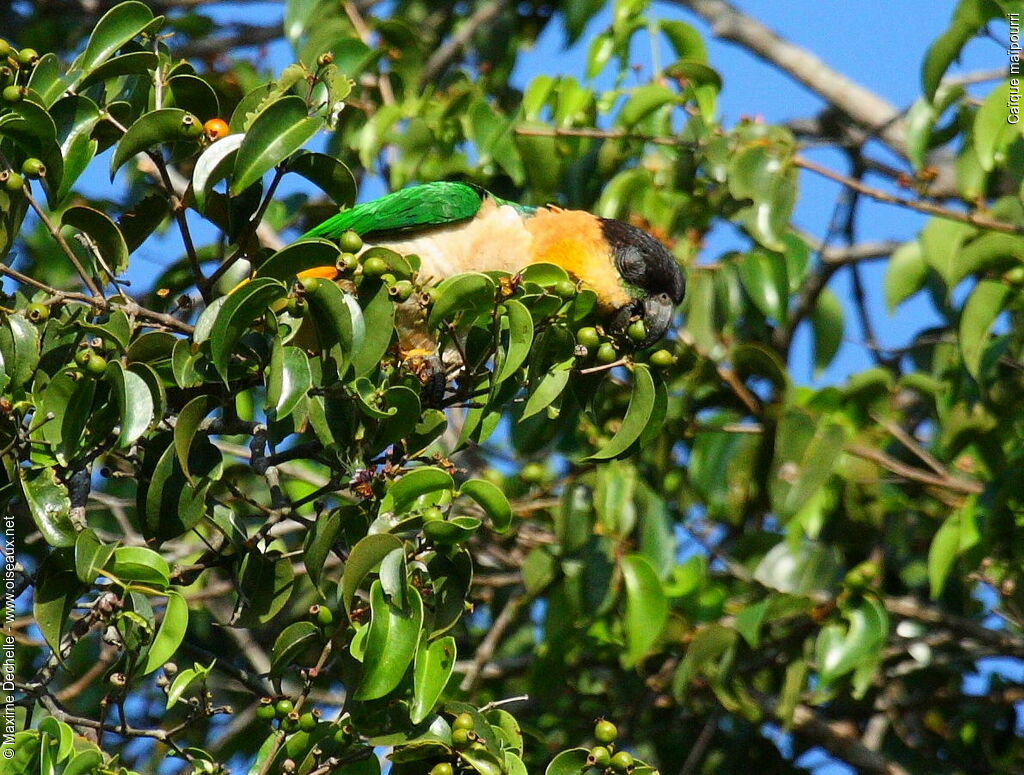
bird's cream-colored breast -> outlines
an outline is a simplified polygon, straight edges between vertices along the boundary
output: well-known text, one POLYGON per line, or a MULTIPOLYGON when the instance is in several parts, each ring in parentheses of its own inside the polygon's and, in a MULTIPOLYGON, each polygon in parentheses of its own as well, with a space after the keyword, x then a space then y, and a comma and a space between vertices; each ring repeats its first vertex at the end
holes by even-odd
POLYGON ((522 217, 513 207, 506 205, 499 206, 490 198, 483 202, 477 215, 470 220, 433 229, 404 238, 392 238, 369 245, 388 248, 404 255, 415 254, 421 258, 421 278, 437 281, 458 273, 470 271, 501 270, 514 273, 529 263, 533 250, 533 237, 524 225, 522 217))

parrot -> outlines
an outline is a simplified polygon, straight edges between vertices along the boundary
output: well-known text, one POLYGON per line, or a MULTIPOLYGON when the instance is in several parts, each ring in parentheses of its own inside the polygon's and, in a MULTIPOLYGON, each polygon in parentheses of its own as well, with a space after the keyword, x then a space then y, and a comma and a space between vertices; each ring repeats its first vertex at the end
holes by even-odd
POLYGON ((553 205, 534 207, 505 200, 475 185, 461 182, 432 182, 404 188, 342 211, 309 230, 303 237, 336 240, 349 229, 361 237, 365 248, 384 247, 403 255, 417 254, 421 260, 420 279, 437 282, 458 273, 502 270, 513 274, 536 262, 554 263, 596 294, 598 310, 608 334, 625 341, 624 333, 633 320, 643 320, 647 336, 631 345, 639 350, 663 338, 671 323, 675 308, 683 299, 686 284, 680 267, 666 247, 648 232, 627 223, 553 205))

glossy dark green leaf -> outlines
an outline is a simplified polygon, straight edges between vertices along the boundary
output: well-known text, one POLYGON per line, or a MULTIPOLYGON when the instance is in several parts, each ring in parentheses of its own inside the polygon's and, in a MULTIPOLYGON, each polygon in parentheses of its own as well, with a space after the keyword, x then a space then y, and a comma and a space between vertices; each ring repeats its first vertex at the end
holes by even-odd
POLYGON ((304 238, 285 247, 275 253, 259 266, 255 272, 256 278, 271 278, 291 284, 301 272, 324 267, 333 268, 340 254, 340 250, 335 242, 319 238, 304 238))
POLYGON ((47 544, 54 547, 66 547, 73 546, 77 537, 77 532, 70 518, 71 504, 67 489, 58 479, 55 470, 50 468, 36 469, 26 469, 22 467, 16 467, 23 495, 32 518, 47 544))
POLYGON ((784 539, 768 551, 755 568, 754 578, 763 585, 787 594, 802 595, 827 592, 832 589, 837 579, 839 566, 835 550, 817 543, 806 541, 794 546, 784 539))
POLYGON ((784 258, 778 254, 754 251, 744 255, 738 264, 739 275, 746 291, 757 308, 767 317, 779 321, 785 321, 788 304, 788 285, 787 270, 784 258))
POLYGON ((281 340, 276 340, 272 352, 267 385, 267 405, 269 416, 276 420, 280 420, 289 416, 296 408, 312 386, 312 376, 308 357, 301 348, 279 344, 281 340))
POLYGON ((885 269, 884 292, 887 307, 890 315, 900 303, 923 287, 927 276, 928 266, 924 259, 921 243, 917 239, 902 245, 894 251, 885 269))
POLYGON ((650 422, 657 404, 657 391, 649 367, 644 364, 633 364, 633 386, 629 404, 625 415, 619 428, 610 440, 589 458, 593 460, 606 460, 614 458, 626 452, 640 437, 650 422))
POLYGON ((586 769, 589 749, 583 748, 573 748, 561 752, 554 757, 545 769, 545 775, 578 775, 586 769))
POLYGON ((340 207, 351 207, 355 202, 357 191, 355 179, 349 168, 333 156, 304 150, 292 157, 288 163, 288 171, 297 173, 317 186, 329 196, 340 207))
POLYGON ((172 589, 167 592, 166 604, 162 620, 151 645, 142 670, 142 675, 150 673, 162 666, 175 654, 183 639, 187 629, 189 616, 187 603, 180 593, 172 589))
POLYGON ((503 532, 507 531, 511 525, 513 515, 511 507, 504 493, 497 486, 490 482, 482 479, 472 479, 464 482, 460 489, 460 493, 471 498, 484 509, 496 530, 503 532))
POLYGON ((463 542, 468 541, 482 524, 481 520, 472 517, 460 516, 447 520, 438 520, 427 522, 423 525, 423 534, 435 544, 448 546, 463 542))
POLYGON ((102 543, 91 529, 87 529, 79 533, 75 542, 75 569, 78 579, 84 584, 92 584, 101 570, 109 560, 114 550, 115 545, 102 543))
POLYGON ((668 104, 674 104, 680 101, 679 95, 667 86, 660 84, 652 84, 636 88, 629 97, 623 106, 617 122, 626 127, 633 126, 656 110, 668 104))
POLYGON ((258 278, 238 288, 227 297, 217 314, 215 323, 210 334, 210 349, 212 363, 227 384, 228 378, 228 367, 236 344, 251 324, 263 315, 273 302, 285 297, 288 292, 287 287, 275 280, 268 278, 258 278))
POLYGON ((454 478, 448 472, 439 468, 427 466, 414 469, 395 481, 389 488, 381 502, 380 511, 392 511, 399 515, 406 512, 421 496, 443 490, 455 490, 454 478))
POLYGON ((317 625, 309 621, 295 621, 284 628, 277 637, 273 646, 270 673, 272 680, 279 681, 285 670, 294 661, 322 640, 322 633, 317 625))
POLYGON ((341 584, 341 596, 346 612, 350 614, 356 593, 366 575, 376 569, 385 556, 396 549, 401 549, 403 543, 396 537, 389 534, 371 534, 361 539, 352 549, 346 562, 341 584))
POLYGON ((295 587, 295 576, 291 559, 274 554, 261 554, 257 552, 251 552, 246 555, 239 572, 238 590, 242 605, 242 612, 235 621, 238 626, 251 627, 268 622, 276 617, 287 604, 295 587))
POLYGON ((40 359, 40 337, 38 328, 21 315, 7 315, 3 325, 0 325, 0 353, 2 353, 10 388, 17 389, 25 385, 33 375, 40 359))
POLYGON ((353 375, 357 377, 368 375, 379 366, 382 359, 390 346, 394 333, 396 307, 389 295, 387 286, 382 283, 368 283, 364 281, 359 290, 359 304, 362 310, 365 327, 365 333, 362 345, 354 354, 351 361, 353 375))
POLYGON ((228 176, 231 170, 237 152, 246 135, 239 133, 226 136, 219 139, 204 150, 197 160, 192 174, 193 194, 197 210, 203 214, 206 210, 209 194, 214 185, 228 176))
POLYGON ((529 355, 534 337, 534 325, 532 317, 526 307, 516 299, 510 299, 505 302, 507 310, 508 334, 508 345, 500 351, 500 359, 495 369, 494 388, 514 374, 522 367, 529 355))
POLYGON ((626 655, 629 662, 635 664, 650 652, 660 635, 668 617, 668 603, 657 574, 647 558, 639 554, 632 554, 622 558, 620 566, 625 584, 626 602, 625 627, 627 646, 626 655))
POLYGON ((79 92, 96 83, 126 75, 143 75, 156 68, 158 61, 157 55, 151 51, 138 50, 124 53, 107 60, 93 69, 78 82, 76 87, 79 92))
POLYGON ((959 327, 959 338, 962 357, 967 370, 975 379, 979 379, 982 357, 989 345, 989 334, 996 320, 1006 307, 1013 290, 1001 281, 985 279, 978 282, 968 298, 961 313, 959 327))
POLYGON ((460 752, 460 756, 469 766, 472 770, 481 775, 501 775, 504 771, 502 765, 502 761, 498 759, 497 755, 491 751, 485 748, 474 748, 470 747, 460 752))
POLYGON ((948 288, 952 289, 961 277, 961 251, 965 242, 978 231, 971 225, 936 217, 929 220, 919 235, 924 261, 940 275, 948 288))
POLYGON ((166 83, 175 106, 185 110, 195 115, 203 122, 219 117, 220 111, 218 98, 214 89, 203 79, 191 74, 179 74, 170 78, 166 83))
POLYGON ((133 582, 160 589, 166 589, 170 582, 170 567, 165 559, 158 553, 145 547, 135 546, 122 546, 115 549, 111 559, 105 567, 105 571, 112 577, 124 582, 133 582))
POLYGON ((213 481, 219 477, 222 464, 222 453, 204 436, 194 437, 187 462, 194 480, 187 479, 178 460, 176 445, 168 434, 162 434, 147 445, 143 462, 143 476, 136 494, 138 518, 141 530, 146 536, 165 540, 176 537, 193 528, 206 513, 206 494, 213 481))
POLYGON ((364 673, 354 696, 360 700, 376 699, 387 695, 400 683, 415 655, 423 623, 423 605, 419 592, 411 585, 407 591, 408 608, 402 609, 386 598, 381 583, 376 580, 371 587, 370 596, 371 617, 364 661, 364 673))
POLYGON ((71 613, 78 597, 85 592, 86 588, 78 582, 75 572, 67 566, 70 560, 67 551, 61 551, 50 555, 42 565, 35 577, 35 591, 33 599, 33 616, 35 624, 54 653, 61 654, 59 646, 62 636, 71 623, 71 613))
POLYGON ((174 446, 179 466, 186 479, 190 482, 194 481, 189 465, 189 458, 192 444, 201 424, 215 405, 216 401, 212 396, 200 395, 188 402, 180 411, 174 427, 174 446))
POLYGON ((154 401, 148 385, 143 378, 134 372, 127 369, 118 361, 111 361, 104 376, 111 383, 111 388, 117 401, 120 420, 120 428, 116 448, 121 449, 129 448, 145 431, 154 420, 154 401))
POLYGON ((844 314, 842 305, 838 298, 829 289, 825 289, 819 296, 811 317, 814 347, 814 366, 817 373, 827 367, 833 360, 842 342, 844 334, 844 314))
MULTIPOLYGON (((146 113, 131 125, 117 144, 111 160, 110 175, 112 179, 121 166, 137 155, 164 143, 187 140, 186 129, 189 121, 187 112, 177 108, 164 108, 146 113)), ((191 121, 199 121, 193 116, 191 121)))
POLYGON ((323 568, 342 527, 342 519, 350 515, 343 509, 335 509, 319 516, 308 533, 305 543, 303 557, 303 563, 314 585, 319 586, 322 579, 323 568))
POLYGON ((795 515, 825 483, 831 474, 845 441, 845 433, 840 425, 817 419, 798 409, 793 409, 784 414, 777 428, 773 474, 769 489, 773 509, 780 518, 785 520, 795 515))
POLYGON ((366 328, 361 307, 353 294, 344 291, 335 283, 328 281, 321 281, 311 290, 307 290, 306 295, 315 324, 321 347, 325 349, 338 345, 340 349, 342 361, 339 365, 339 372, 344 373, 347 364, 351 363, 351 358, 362 346, 366 333, 366 328))
POLYGON ((431 713, 447 685, 453 671, 457 653, 455 639, 451 636, 445 636, 428 644, 425 638, 421 639, 415 655, 413 697, 409 708, 410 718, 413 724, 419 724, 431 713))
POLYGON ((461 313, 476 314, 493 306, 494 282, 489 276, 479 273, 465 273, 446 279, 436 287, 436 299, 429 313, 428 326, 432 329, 439 327, 443 323, 455 323, 455 317, 461 313))
POLYGON ((102 16, 96 24, 83 52, 72 64, 71 69, 81 71, 84 76, 111 57, 122 46, 141 32, 156 29, 162 23, 163 17, 154 17, 152 12, 146 4, 132 0, 114 6, 102 16))
POLYGON ((56 136, 64 161, 64 169, 55 199, 61 201, 92 160, 97 150, 97 142, 91 137, 93 130, 100 118, 100 109, 92 100, 80 95, 69 95, 59 100, 51 107, 50 112, 56 127, 56 136))
POLYGON ((298 96, 290 95, 281 98, 261 110, 247 130, 236 159, 230 185, 233 192, 243 191, 258 180, 267 172, 297 150, 324 125, 321 119, 308 117, 306 102, 298 96))

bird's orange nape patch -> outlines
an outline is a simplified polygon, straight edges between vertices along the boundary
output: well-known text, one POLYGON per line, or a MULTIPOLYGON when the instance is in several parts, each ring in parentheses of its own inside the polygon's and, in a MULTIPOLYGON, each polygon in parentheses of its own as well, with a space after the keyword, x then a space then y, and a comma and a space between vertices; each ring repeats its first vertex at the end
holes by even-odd
POLYGON ((336 279, 338 275, 338 269, 334 266, 325 266, 321 267, 317 267, 302 271, 297 273, 297 279, 323 278, 330 280, 336 279))
POLYGON ((560 266, 595 292, 600 306, 606 310, 621 307, 631 300, 614 265, 611 249, 604 237, 599 220, 588 212, 575 210, 542 209, 524 223, 533 237, 531 263, 547 262, 560 266))

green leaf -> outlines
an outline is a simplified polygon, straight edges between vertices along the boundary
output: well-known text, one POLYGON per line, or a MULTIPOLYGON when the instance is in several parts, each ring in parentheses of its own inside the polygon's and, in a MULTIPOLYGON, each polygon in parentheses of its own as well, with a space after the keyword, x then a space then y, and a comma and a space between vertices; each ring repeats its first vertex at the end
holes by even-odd
POLYGON ((825 483, 830 475, 845 442, 845 435, 841 425, 820 421, 797 408, 785 412, 777 427, 773 473, 769 486, 769 491, 772 507, 780 519, 787 520, 796 514, 825 483))
POLYGON ((192 483, 194 479, 189 467, 189 460, 192 444, 202 422, 217 403, 214 397, 206 395, 200 395, 188 402, 179 413, 174 428, 173 436, 175 451, 180 469, 187 480, 192 483))
POLYGON ((143 75, 156 68, 159 60, 157 54, 151 51, 137 50, 125 53, 107 60, 93 69, 83 78, 77 84, 76 88, 79 93, 94 84, 110 79, 126 75, 143 75))
POLYGON ((390 534, 370 534, 358 541, 351 551, 345 566, 341 584, 342 601, 345 608, 346 614, 350 614, 355 595, 364 578, 379 566, 384 557, 396 549, 401 549, 403 545, 400 539, 390 534))
POLYGON ((680 99, 679 95, 668 87, 661 84, 651 84, 636 88, 629 97, 623 106, 619 114, 618 123, 626 127, 631 127, 658 109, 667 104, 679 103, 680 99))
POLYGON ((64 168, 59 187, 54 197, 56 202, 62 201, 76 181, 92 160, 98 147, 91 135, 100 118, 100 109, 92 100, 80 95, 69 95, 57 101, 50 109, 50 114, 54 121, 56 129, 56 137, 64 162, 64 168))
POLYGON ((110 362, 104 376, 110 384, 118 405, 120 428, 116 445, 116 449, 127 449, 144 433, 154 419, 154 407, 153 396, 145 380, 137 374, 125 368, 120 361, 115 360, 110 362))
POLYGON ((168 105, 178 107, 188 111, 195 115, 203 122, 219 117, 220 113, 219 101, 215 90, 204 79, 189 73, 181 73, 170 78, 166 84, 170 93, 168 105))
POLYGON ((649 653, 658 639, 668 619, 668 603, 657 574, 647 558, 639 554, 631 554, 622 558, 620 565, 625 585, 626 609, 624 622, 626 635, 626 656, 628 664, 636 664, 649 653))
MULTIPOLYGON (((111 161, 110 174, 111 181, 120 167, 136 155, 161 144, 189 139, 186 133, 189 113, 177 108, 164 108, 146 113, 131 125, 117 144, 111 161)), ((191 121, 199 121, 193 115, 191 121)))
POLYGON ((1006 80, 989 93, 976 113, 974 119, 973 129, 974 147, 981 165, 985 171, 992 171, 1007 146, 1022 133, 1020 126, 1009 123, 1007 107, 1010 102, 1011 82, 1006 80))
POLYGON ((968 298, 961 313, 959 325, 959 337, 961 353, 967 370, 976 381, 980 379, 982 357, 988 347, 990 332, 996 320, 1006 307, 1007 302, 1013 291, 1009 286, 997 280, 979 280, 968 298))
POLYGON ((835 357, 843 340, 844 330, 844 316, 842 304, 832 291, 826 289, 819 295, 811 319, 813 335, 815 372, 819 373, 829 365, 835 357))
POLYGON ((272 680, 279 681, 283 674, 285 669, 311 648, 321 642, 322 634, 318 626, 309 621, 296 621, 288 625, 278 636, 273 644, 270 676, 272 680))
POLYGON ((575 358, 571 358, 555 364, 541 375, 538 383, 531 391, 521 414, 520 422, 529 418, 548 407, 561 395, 568 383, 575 358))
POLYGON ((364 281, 359 289, 359 303, 361 307, 365 326, 365 334, 362 345, 356 351, 351 360, 353 376, 358 377, 364 376, 376 369, 390 346, 394 331, 396 308, 389 295, 387 286, 383 283, 368 283, 364 281))
POLYGON ((105 568, 110 576, 124 582, 135 582, 165 590, 170 582, 170 567, 163 557, 151 549, 137 546, 123 546, 115 549, 111 560, 105 568))
POLYGON ((67 489, 57 478, 56 469, 48 468, 31 470, 19 466, 15 468, 21 484, 22 491, 32 518, 47 544, 54 547, 68 547, 75 544, 77 533, 70 517, 71 504, 67 489))
POLYGON ((778 254, 761 251, 754 251, 743 255, 738 264, 739 275, 745 289, 756 307, 767 317, 779 322, 785 321, 788 304, 788 284, 787 269, 784 257, 778 254))
POLYGON ((231 134, 217 140, 204 150, 195 163, 192 175, 192 188, 197 210, 201 213, 205 212, 209 194, 213 186, 228 175, 233 163, 235 155, 245 138, 245 134, 231 134))
POLYGON ((959 58, 962 48, 978 32, 978 26, 955 20, 930 46, 922 63, 922 82, 925 99, 933 101, 942 79, 952 62, 959 58))
POLYGON ((167 592, 167 600, 163 618, 148 652, 145 664, 142 670, 143 675, 153 672, 167 662, 175 653, 183 640, 187 629, 189 616, 187 603, 180 593, 172 589, 167 592))
POLYGON ((936 217, 928 221, 919 237, 925 262, 940 275, 948 288, 952 289, 962 277, 960 253, 965 242, 978 231, 975 227, 958 222, 936 217))
POLYGON ((40 359, 40 339, 39 330, 22 315, 7 315, 5 325, 0 326, 0 348, 11 390, 16 390, 26 384, 34 373, 40 359))
POLYGON ((500 350, 499 361, 495 367, 494 390, 500 384, 516 373, 527 360, 534 340, 534 325, 532 317, 526 307, 516 299, 510 299, 505 302, 507 310, 508 333, 509 339, 507 347, 500 350))
POLYGON ((409 709, 410 719, 413 724, 419 724, 430 714, 448 683, 454 668, 457 653, 455 639, 451 636, 445 636, 428 644, 425 638, 421 639, 415 656, 413 697, 409 709))
POLYGON ((921 289, 924 285, 928 271, 928 265, 925 261, 921 243, 917 239, 903 244, 893 252, 885 270, 884 293, 888 310, 891 315, 900 303, 921 289))
POLYGON ((481 506, 490 518, 495 529, 501 532, 507 531, 511 525, 513 515, 512 510, 504 493, 495 485, 488 481, 481 479, 472 479, 467 481, 461 486, 460 493, 471 498, 481 506))
POLYGON ((354 176, 347 166, 333 156, 309 151, 303 151, 290 158, 287 167, 288 171, 297 173, 317 186, 329 196, 340 207, 352 207, 357 195, 357 186, 354 176))
POLYGON ((59 58, 53 53, 46 53, 39 58, 33 67, 26 87, 39 96, 42 106, 48 108, 66 91, 67 84, 61 76, 62 67, 59 58))
POLYGON ((342 508, 333 510, 319 516, 315 521, 312 527, 307 533, 303 555, 303 563, 314 585, 319 586, 321 582, 323 568, 329 554, 341 530, 343 515, 347 516, 348 512, 342 508))
POLYGON ((79 583, 74 572, 66 566, 67 555, 66 551, 58 551, 50 555, 43 563, 35 578, 35 592, 33 600, 33 617, 36 625, 53 652, 60 655, 59 645, 63 634, 71 623, 70 615, 78 597, 85 592, 85 587, 79 583))
POLYGON ((292 283, 299 274, 308 270, 334 266, 340 254, 340 250, 335 242, 320 238, 303 238, 283 248, 264 261, 255 272, 256 278, 271 278, 287 283, 292 283))
POLYGON ((312 386, 312 376, 308 357, 301 348, 281 344, 279 339, 275 339, 271 357, 267 387, 267 400, 268 416, 274 420, 281 420, 289 416, 300 403, 312 386))
POLYGON ((228 385, 228 366, 236 344, 251 324, 270 308, 271 304, 287 295, 288 290, 281 282, 268 278, 256 278, 233 291, 226 299, 218 312, 210 336, 210 349, 213 365, 228 385))
POLYGON ((355 296, 342 290, 338 285, 329 281, 319 281, 312 290, 307 289, 306 295, 322 348, 329 349, 337 343, 341 352, 341 361, 338 366, 339 374, 343 374, 354 353, 362 347, 366 333, 366 327, 361 308, 355 296))
POLYGON ((444 490, 455 490, 454 478, 448 472, 439 468, 426 466, 414 469, 391 484, 380 505, 380 512, 391 511, 397 514, 404 514, 421 496, 431 493, 444 490))
POLYGON ((490 277, 481 273, 465 273, 448 278, 436 286, 436 298, 428 318, 428 328, 435 329, 445 322, 454 323, 455 316, 463 312, 468 312, 472 317, 493 306, 495 285, 490 277))
POLYGON ((816 659, 821 681, 826 686, 835 679, 853 670, 860 664, 876 660, 889 632, 888 617, 882 604, 871 596, 861 600, 857 606, 843 613, 849 624, 848 628, 831 625, 822 629, 816 644, 816 659))
POLYGON ((295 587, 294 571, 291 560, 276 553, 261 554, 257 552, 251 552, 246 555, 239 572, 238 590, 242 604, 242 612, 237 618, 235 624, 241 627, 252 627, 269 622, 281 612, 287 604, 295 587))
POLYGON ((623 454, 638 440, 651 421, 657 402, 657 390, 649 367, 644 364, 633 364, 633 386, 629 404, 620 426, 613 437, 602 447, 587 459, 591 460, 608 460, 623 454))
POLYGON ((399 685, 415 655, 423 623, 423 605, 418 590, 410 585, 406 592, 409 607, 402 609, 386 598, 380 581, 375 581, 371 587, 370 596, 371 617, 364 661, 364 673, 354 696, 358 700, 371 700, 385 696, 399 685))
POLYGON ((87 528, 78 534, 75 543, 75 571, 78 578, 83 584, 92 584, 102 568, 106 565, 115 549, 114 545, 102 543, 91 529, 87 528))
POLYGON ((298 96, 289 95, 279 99, 262 109, 249 127, 238 151, 230 184, 231 191, 238 194, 260 179, 265 174, 297 150, 321 128, 323 123, 321 119, 308 117, 306 102, 298 96))
POLYGON ((573 748, 561 752, 555 756, 545 769, 545 775, 578 775, 585 770, 590 749, 582 748, 573 748))
POLYGON ((70 71, 80 70, 83 77, 112 56, 126 43, 140 33, 157 29, 163 20, 162 16, 154 17, 149 7, 144 3, 131 0, 116 5, 103 15, 96 24, 83 52, 71 65, 70 71))
POLYGON ((754 577, 759 583, 782 592, 797 595, 829 592, 837 581, 839 565, 834 548, 808 541, 792 546, 785 540, 771 548, 758 564, 754 572, 754 577))
POLYGON ((206 494, 215 479, 219 478, 223 460, 222 454, 204 435, 193 439, 187 463, 194 480, 187 479, 178 460, 178 448, 170 434, 164 433, 151 440, 145 451, 141 481, 136 493, 136 514, 141 530, 146 537, 167 540, 181 535, 194 527, 206 513, 206 494))

